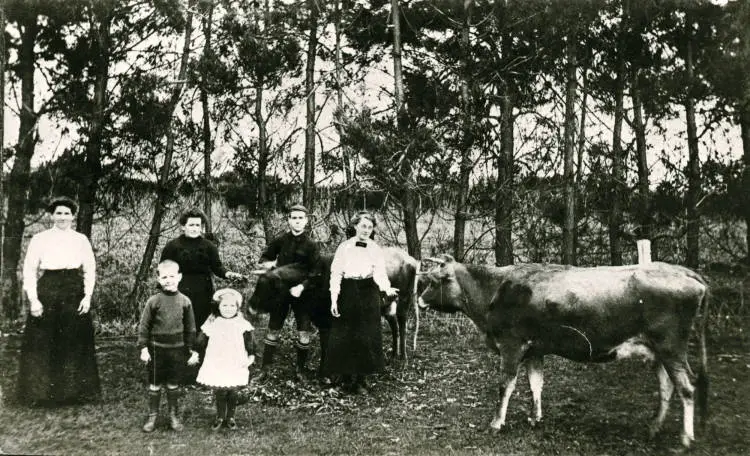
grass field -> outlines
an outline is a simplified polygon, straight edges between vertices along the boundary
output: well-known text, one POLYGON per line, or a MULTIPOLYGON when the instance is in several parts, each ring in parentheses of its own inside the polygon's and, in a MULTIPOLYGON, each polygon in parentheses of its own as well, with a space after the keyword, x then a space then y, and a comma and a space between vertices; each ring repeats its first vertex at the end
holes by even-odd
MULTIPOLYGON (((293 348, 288 339, 282 347, 283 357, 277 363, 274 382, 247 390, 250 401, 238 409, 239 430, 215 433, 209 429, 214 410, 209 391, 189 390, 183 400, 184 432, 175 433, 162 428, 148 435, 139 431, 146 410, 142 371, 132 339, 99 339, 97 352, 105 396, 102 404, 54 409, 30 409, 13 404, 12 392, 16 374, 19 343, 17 336, 4 337, 0 343, 0 385, 5 396, 0 413, 0 454, 101 455, 277 455, 281 454, 382 455, 462 454, 483 455, 663 455, 677 448, 682 406, 675 398, 661 438, 649 442, 646 427, 657 401, 657 382, 651 366, 636 360, 604 365, 578 364, 553 357, 547 358, 544 400, 545 422, 533 429, 527 423, 531 397, 523 374, 508 411, 509 429, 497 434, 488 427, 498 401, 497 358, 487 352, 477 330, 464 318, 441 318, 425 314, 418 348, 401 369, 390 369, 378 379, 370 395, 343 395, 312 383, 300 385, 290 381, 293 348)), ((744 337, 710 342, 711 419, 704 432, 698 428, 694 455, 750 455, 750 416, 747 412, 750 388, 750 343, 744 337)), ((384 338, 391 340, 386 328, 384 338)))

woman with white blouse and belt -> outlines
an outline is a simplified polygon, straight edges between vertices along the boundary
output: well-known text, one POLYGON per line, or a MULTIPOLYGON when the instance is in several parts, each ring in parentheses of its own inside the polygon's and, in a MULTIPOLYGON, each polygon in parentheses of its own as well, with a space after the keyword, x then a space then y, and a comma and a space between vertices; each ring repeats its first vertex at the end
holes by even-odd
POLYGON ((73 200, 64 197, 53 200, 47 210, 51 215, 54 226, 33 236, 28 247, 23 266, 23 286, 30 303, 30 313, 26 324, 22 346, 18 382, 18 401, 31 405, 57 405, 95 401, 100 398, 100 381, 95 356, 93 324, 90 313, 91 299, 95 283, 95 260, 91 244, 86 236, 72 229, 72 221, 78 207, 73 200))
POLYGON ((385 261, 381 247, 370 238, 376 224, 374 216, 368 212, 360 212, 350 221, 356 231, 356 236, 341 243, 337 249, 331 264, 330 289, 331 297, 331 313, 335 317, 330 331, 327 352, 323 367, 323 374, 329 376, 342 376, 345 386, 357 393, 365 392, 365 375, 381 372, 385 365, 383 353, 380 309, 381 305, 380 292, 394 297, 399 291, 391 286, 386 272, 385 261))

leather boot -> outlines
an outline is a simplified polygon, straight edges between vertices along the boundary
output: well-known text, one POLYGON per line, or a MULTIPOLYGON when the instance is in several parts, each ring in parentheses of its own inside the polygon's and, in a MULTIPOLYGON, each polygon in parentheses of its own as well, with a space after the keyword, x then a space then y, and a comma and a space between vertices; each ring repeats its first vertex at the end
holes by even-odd
POLYGON ((182 431, 184 427, 180 421, 179 416, 179 410, 178 405, 181 392, 179 388, 173 389, 167 389, 167 397, 169 413, 170 428, 175 431, 182 431))
POLYGON ((274 361, 274 357, 277 350, 279 342, 277 341, 269 341, 267 338, 264 342, 264 347, 260 372, 256 377, 257 382, 262 382, 266 380, 270 375, 270 368, 274 361))
POLYGON ((148 397, 149 413, 147 419, 142 428, 143 431, 149 433, 154 431, 155 429, 160 404, 161 394, 161 389, 157 390, 148 390, 148 397))

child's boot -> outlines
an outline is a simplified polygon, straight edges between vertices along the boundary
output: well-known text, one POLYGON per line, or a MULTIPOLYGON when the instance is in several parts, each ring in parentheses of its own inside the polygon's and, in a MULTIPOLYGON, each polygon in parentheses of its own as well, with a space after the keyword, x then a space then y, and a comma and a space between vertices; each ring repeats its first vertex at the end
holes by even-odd
POLYGON ((227 400, 226 417, 225 421, 227 429, 233 430, 237 428, 237 425, 234 416, 237 403, 237 391, 233 390, 229 390, 227 393, 227 400))
POLYGON ((161 389, 157 390, 152 390, 148 389, 148 395, 149 413, 147 419, 142 428, 143 431, 149 433, 155 431, 156 422, 158 415, 159 408, 161 396, 161 389))
POLYGON ((167 398, 168 402, 169 414, 170 426, 172 430, 177 431, 182 431, 184 427, 180 421, 179 416, 179 411, 178 407, 179 399, 181 392, 179 388, 175 388, 173 389, 167 389, 167 398))

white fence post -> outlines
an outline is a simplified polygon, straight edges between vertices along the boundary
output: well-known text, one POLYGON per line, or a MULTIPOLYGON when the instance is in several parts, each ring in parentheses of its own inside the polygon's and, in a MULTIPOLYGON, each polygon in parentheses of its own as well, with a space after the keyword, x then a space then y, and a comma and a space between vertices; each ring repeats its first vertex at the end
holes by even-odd
POLYGON ((650 240, 646 239, 637 239, 638 263, 641 264, 646 264, 651 263, 651 244, 650 240))

